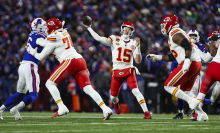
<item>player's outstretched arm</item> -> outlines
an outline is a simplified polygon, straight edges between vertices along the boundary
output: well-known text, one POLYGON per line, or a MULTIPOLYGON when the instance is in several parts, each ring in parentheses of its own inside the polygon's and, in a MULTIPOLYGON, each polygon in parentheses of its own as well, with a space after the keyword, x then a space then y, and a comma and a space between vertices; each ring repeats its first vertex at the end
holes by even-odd
POLYGON ((206 53, 200 50, 197 45, 193 45, 196 47, 194 47, 196 51, 200 56, 204 62, 210 62, 212 59, 213 58, 209 52, 206 53))
POLYGON ((46 45, 47 40, 43 38, 39 38, 36 40, 36 44, 37 44, 42 47, 45 47, 46 45))
POLYGON ((140 62, 141 64, 142 58, 140 48, 140 38, 138 37, 135 39, 136 43, 136 48, 134 52, 135 57, 134 55, 135 59, 135 62, 139 64, 140 62))
POLYGON ((108 38, 99 36, 91 27, 92 26, 92 22, 91 25, 87 26, 88 25, 83 24, 87 29, 93 37, 94 39, 105 45, 110 46, 112 44, 110 40, 108 38))

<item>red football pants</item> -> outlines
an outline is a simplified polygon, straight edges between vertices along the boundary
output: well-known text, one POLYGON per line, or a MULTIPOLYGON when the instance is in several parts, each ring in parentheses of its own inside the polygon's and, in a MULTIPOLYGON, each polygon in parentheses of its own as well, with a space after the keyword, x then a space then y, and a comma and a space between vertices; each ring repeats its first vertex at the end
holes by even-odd
POLYGON ((71 76, 75 77, 74 78, 81 88, 83 90, 84 87, 88 85, 91 85, 90 78, 89 80, 89 75, 86 64, 85 60, 83 58, 79 58, 77 59, 68 59, 63 61, 55 70, 51 75, 49 79, 49 80, 54 82, 54 83, 58 84, 67 79, 71 76))
POLYGON ((193 61, 192 62, 190 66, 189 71, 185 72, 183 72, 182 67, 184 62, 181 63, 180 66, 179 66, 173 70, 171 74, 169 76, 167 80, 165 81, 164 86, 171 86, 178 87, 180 84, 180 89, 184 91, 191 91, 192 88, 196 80, 196 78, 200 72, 202 67, 202 66, 201 62, 197 62, 193 61))
POLYGON ((220 63, 212 62, 211 62, 208 67, 202 81, 200 92, 200 93, 204 93, 206 95, 208 92, 210 88, 213 84, 215 81, 219 81, 220 83, 220 63))
POLYGON ((129 86, 131 90, 135 88, 137 88, 137 82, 135 74, 134 68, 132 68, 131 73, 129 76, 121 78, 117 78, 113 76, 112 78, 111 87, 111 95, 116 97, 117 96, 119 95, 119 92, 122 85, 125 80, 129 86))

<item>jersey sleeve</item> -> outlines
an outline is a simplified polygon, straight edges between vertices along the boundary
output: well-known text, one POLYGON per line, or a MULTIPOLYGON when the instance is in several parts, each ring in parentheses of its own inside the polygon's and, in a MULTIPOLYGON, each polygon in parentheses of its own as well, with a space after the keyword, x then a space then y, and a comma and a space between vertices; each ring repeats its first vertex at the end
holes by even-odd
POLYGON ((46 39, 47 37, 46 33, 42 32, 37 32, 36 34, 37 38, 41 38, 46 39))
POLYGON ((178 63, 176 60, 174 62, 173 60, 170 71, 171 72, 176 68, 178 67, 178 63))
POLYGON ((113 43, 114 38, 115 40, 115 35, 112 35, 107 38, 111 41, 112 45, 113 43))

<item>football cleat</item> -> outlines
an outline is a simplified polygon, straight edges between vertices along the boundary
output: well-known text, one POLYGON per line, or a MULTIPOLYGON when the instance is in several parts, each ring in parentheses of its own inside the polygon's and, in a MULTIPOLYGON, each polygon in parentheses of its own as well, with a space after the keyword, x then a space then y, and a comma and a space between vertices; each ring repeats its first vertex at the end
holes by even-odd
POLYGON ((189 112, 188 110, 187 115, 188 117, 194 114, 195 113, 195 109, 193 109, 189 108, 189 112))
POLYGON ((151 115, 149 111, 145 111, 147 112, 144 112, 145 117, 142 119, 152 119, 151 115))
POLYGON ((192 117, 189 119, 192 121, 197 121, 197 118, 198 114, 196 113, 194 113, 192 117))
POLYGON ((179 113, 172 119, 183 119, 183 113, 179 113))
POLYGON ((15 120, 22 120, 22 117, 21 117, 19 112, 16 107, 14 107, 10 109, 10 113, 14 115, 15 120))
POLYGON ((114 106, 116 114, 120 114, 121 112, 120 106, 119 103, 119 98, 117 104, 114 104, 114 106))
POLYGON ((66 115, 68 112, 69 114, 69 111, 65 105, 60 108, 59 109, 51 118, 54 118, 59 116, 66 115))
POLYGON ((0 120, 3 120, 2 115, 3 112, 0 111, 0 120))
POLYGON ((106 120, 110 119, 110 117, 113 113, 111 109, 110 108, 106 106, 103 110, 103 115, 104 115, 102 120, 106 120))
POLYGON ((216 114, 217 115, 219 115, 220 113, 220 109, 218 108, 217 107, 216 114))
POLYGON ((207 114, 202 110, 201 106, 197 106, 197 108, 195 110, 198 115, 197 117, 197 121, 207 121, 209 119, 207 114))

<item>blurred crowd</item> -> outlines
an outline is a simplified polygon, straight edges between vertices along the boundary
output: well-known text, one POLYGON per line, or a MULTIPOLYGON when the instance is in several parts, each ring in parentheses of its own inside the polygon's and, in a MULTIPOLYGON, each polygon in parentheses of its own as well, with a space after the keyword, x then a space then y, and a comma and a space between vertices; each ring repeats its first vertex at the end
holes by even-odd
MULTIPOLYGON (((132 38, 140 37, 141 41, 141 50, 143 59, 141 64, 135 64, 141 73, 145 73, 155 75, 163 63, 164 62, 145 61, 145 57, 148 53, 161 54, 166 54, 170 51, 167 42, 167 36, 162 35, 160 29, 160 22, 165 15, 172 14, 177 15, 181 27, 187 32, 191 29, 195 29, 201 33, 206 39, 212 30, 220 29, 220 1, 216 0, 64 0, 36 0, 32 1, 28 0, 0 0, 0 100, 6 100, 12 93, 16 91, 16 82, 18 78, 17 70, 20 62, 22 59, 24 54, 27 38, 30 32, 29 27, 29 22, 35 17, 40 17, 47 21, 50 18, 58 18, 62 21, 65 21, 64 28, 67 28, 71 36, 75 48, 86 60, 88 69, 91 75, 91 79, 97 79, 95 75, 99 73, 100 68, 111 74, 112 65, 111 58, 111 52, 110 48, 105 46, 94 40, 87 30, 82 24, 82 16, 89 15, 93 19, 93 23, 92 27, 99 35, 107 37, 113 34, 120 35, 121 25, 124 21, 130 21, 134 23, 135 29, 132 38)), ((50 71, 53 71, 59 63, 58 63, 51 54, 44 62, 45 67, 50 71)))

